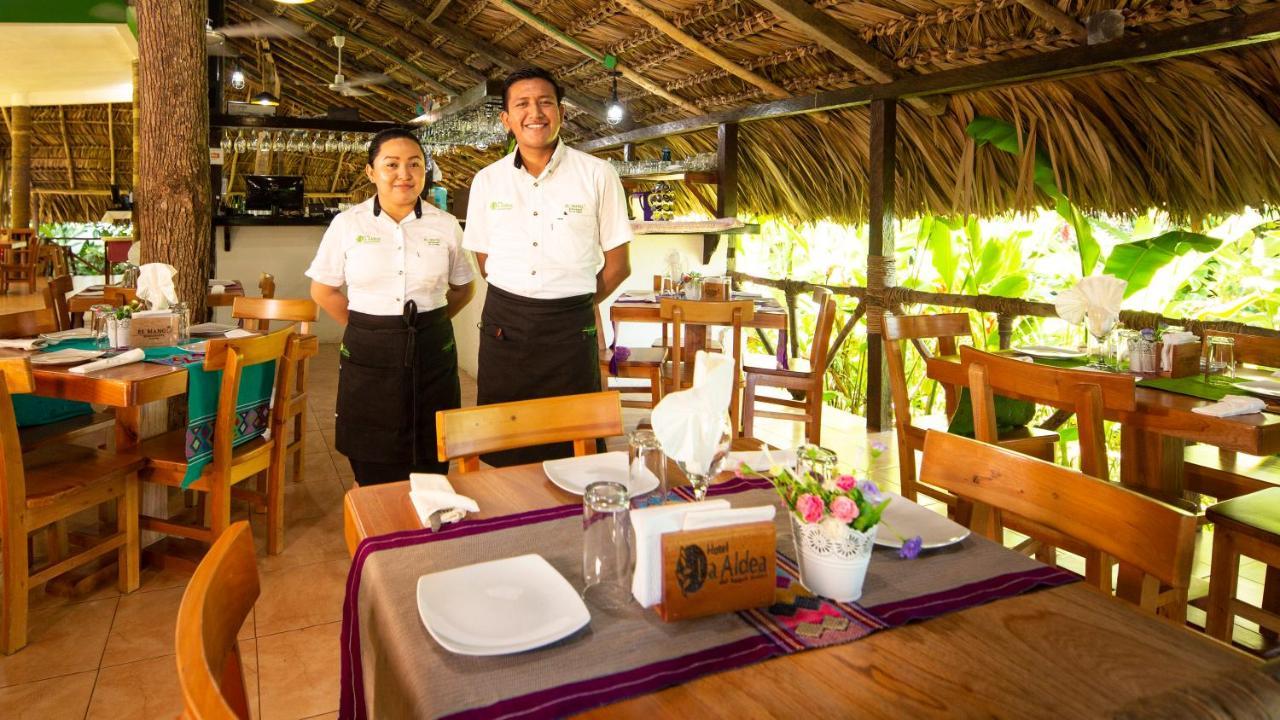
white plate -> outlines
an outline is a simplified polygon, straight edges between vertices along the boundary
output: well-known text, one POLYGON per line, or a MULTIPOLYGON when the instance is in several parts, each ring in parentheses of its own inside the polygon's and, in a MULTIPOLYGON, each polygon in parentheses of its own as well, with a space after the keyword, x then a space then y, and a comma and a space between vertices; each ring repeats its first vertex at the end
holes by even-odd
POLYGON ((1081 358, 1086 357, 1086 353, 1082 351, 1072 349, 1049 346, 1032 345, 1012 348, 1017 352, 1034 357, 1049 359, 1058 359, 1081 358))
POLYGON ((567 492, 577 495, 582 495, 587 485, 599 481, 610 481, 620 483, 628 487, 629 492, 633 497, 646 494, 656 489, 659 483, 657 477, 651 474, 635 487, 631 487, 628 465, 628 453, 619 451, 545 461, 543 465, 544 471, 550 480, 556 485, 567 492))
POLYGON ((498 655, 524 651, 555 642, 577 631, 590 621, 590 613, 574 588, 541 555, 529 554, 461 567, 420 577, 417 586, 417 600, 420 617, 428 631, 441 645, 452 652, 471 655, 498 655))
MULTIPOLYGON (((911 502, 892 492, 884 492, 885 496, 892 499, 881 517, 903 538, 911 538, 918 535, 922 538, 922 549, 928 550, 947 546, 961 541, 970 535, 970 530, 926 508, 911 502)), ((895 549, 902 547, 902 541, 887 527, 882 527, 878 533, 875 541, 876 545, 895 549)))
POLYGON ((1251 393, 1268 397, 1280 398, 1280 381, 1266 380, 1252 380, 1235 384, 1236 388, 1247 391, 1251 393))
POLYGON ((39 337, 48 341, 55 343, 65 340, 76 339, 91 339, 95 337, 93 330, 89 328, 74 328, 67 330, 40 334, 39 337))
POLYGON ((36 353, 28 357, 32 365, 55 365, 79 363, 95 359, 105 355, 104 351, 97 351, 74 349, 65 349, 46 352, 36 353))

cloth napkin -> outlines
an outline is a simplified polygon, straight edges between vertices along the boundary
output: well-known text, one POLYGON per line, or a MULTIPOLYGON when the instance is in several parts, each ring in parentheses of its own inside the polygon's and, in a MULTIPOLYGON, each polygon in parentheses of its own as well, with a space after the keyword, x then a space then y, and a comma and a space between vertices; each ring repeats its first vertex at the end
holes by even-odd
POLYGON ((139 362, 145 360, 145 352, 140 348, 135 348, 110 358, 106 358, 70 368, 69 371, 76 374, 83 374, 139 362))
POLYGON ((776 507, 772 505, 716 510, 705 510, 684 514, 682 529, 686 531, 750 523, 774 520, 776 512, 776 507))
POLYGON ((1099 275, 1084 278, 1073 288, 1059 295, 1055 302, 1055 309, 1060 317, 1070 323, 1076 324, 1088 320, 1090 332, 1097 336, 1101 336, 1114 325, 1119 314, 1127 282, 1111 276, 1099 275))
POLYGON ((228 339, 237 339, 257 336, 258 333, 239 328, 235 328, 226 332, 224 336, 228 339))
POLYGON ((149 263, 140 266, 137 284, 137 297, 149 303, 151 308, 155 310, 165 310, 178 301, 177 295, 173 283, 176 270, 173 266, 162 263, 149 263))
POLYGON ((213 294, 216 295, 221 294, 225 294, 226 291, 225 286, 219 285, 214 285, 209 288, 209 294, 213 294))
POLYGON ((1261 398, 1235 395, 1229 395, 1219 402, 1209 405, 1192 408, 1192 412, 1218 417, 1226 417, 1259 413, 1266 409, 1266 404, 1261 398))
POLYGON ((635 535, 636 561, 632 584, 633 597, 644 607, 651 607, 661 601, 661 534, 682 530, 684 518, 687 513, 711 510, 727 510, 731 507, 726 499, 711 500, 649 507, 631 511, 631 523, 635 535))
POLYGON ((1179 331, 1177 332, 1166 332, 1160 338, 1162 343, 1161 366, 1161 370, 1168 371, 1172 369, 1172 362, 1173 346, 1199 342, 1200 338, 1192 333, 1185 331, 1179 331))
POLYGON ((437 474, 413 473, 410 476, 410 499, 418 515, 423 527, 431 527, 430 514, 440 510, 447 510, 437 518, 440 523, 451 523, 462 519, 467 512, 479 512, 479 507, 475 500, 456 493, 445 476, 437 474))
POLYGON ((23 339, 0 339, 0 348, 7 348, 25 350, 33 350, 42 348, 48 345, 48 341, 41 338, 27 338, 23 339))
POLYGON ((794 450, 760 450, 758 451, 732 451, 728 454, 726 462, 728 466, 736 471, 740 465, 745 464, 754 472, 765 473, 774 465, 790 468, 794 467, 796 455, 794 450))
POLYGON ((732 358, 721 353, 698 351, 692 387, 687 390, 674 392, 664 397, 653 410, 651 417, 653 429, 667 456, 692 467, 709 468, 718 448, 724 420, 734 388, 734 363, 732 358))

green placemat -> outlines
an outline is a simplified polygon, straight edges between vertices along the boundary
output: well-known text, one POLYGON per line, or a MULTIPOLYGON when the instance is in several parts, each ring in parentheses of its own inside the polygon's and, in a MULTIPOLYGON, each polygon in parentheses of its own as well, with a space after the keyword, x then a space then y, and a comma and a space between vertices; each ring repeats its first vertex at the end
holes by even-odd
MULTIPOLYGON (((997 395, 993 398, 998 431, 1005 431, 1013 428, 1026 426, 1034 416, 1036 407, 1032 402, 997 395)), ((955 411, 948 426, 949 433, 971 437, 975 436, 974 422, 969 388, 962 387, 955 411)))
POLYGON ((1219 401, 1228 395, 1245 395, 1246 393, 1233 387, 1234 383, 1242 382, 1244 378, 1230 379, 1231 385, 1218 384, 1225 378, 1213 383, 1206 383, 1201 375, 1197 375, 1175 378, 1165 378, 1161 377, 1144 379, 1137 382, 1138 386, 1158 389, 1213 401, 1219 401))
POLYGON ((1078 368, 1088 364, 1088 360, 1084 358, 1063 358, 1059 359, 1041 358, 1033 358, 1035 363, 1059 368, 1070 369, 1078 368))

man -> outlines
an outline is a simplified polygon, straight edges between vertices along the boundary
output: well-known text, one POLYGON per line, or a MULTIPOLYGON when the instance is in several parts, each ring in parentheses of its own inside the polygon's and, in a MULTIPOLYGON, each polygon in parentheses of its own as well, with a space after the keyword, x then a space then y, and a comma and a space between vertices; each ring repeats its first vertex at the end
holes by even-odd
MULTIPOLYGON (((632 238, 623 188, 615 170, 608 162, 567 147, 558 139, 563 117, 561 88, 546 70, 532 68, 514 72, 504 80, 502 123, 515 136, 517 150, 477 173, 471 188, 463 247, 474 252, 489 289, 482 314, 478 382, 478 404, 485 404, 599 391, 600 387, 595 306, 614 292, 630 273, 629 242, 632 238)), ((572 454, 571 445, 555 444, 491 454, 483 458, 493 465, 523 464, 572 454)))

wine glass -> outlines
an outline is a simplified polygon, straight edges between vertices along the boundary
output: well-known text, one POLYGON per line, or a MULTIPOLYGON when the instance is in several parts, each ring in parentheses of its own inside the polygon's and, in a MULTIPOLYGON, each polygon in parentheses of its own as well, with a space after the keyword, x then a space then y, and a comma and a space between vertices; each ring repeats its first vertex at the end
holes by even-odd
POLYGON ((729 452, 732 440, 732 432, 728 414, 723 412, 720 419, 720 431, 718 439, 714 440, 714 448, 706 448, 707 452, 697 453, 702 460, 678 461, 679 466, 685 473, 694 492, 695 502, 705 500, 711 480, 720 470, 729 452))
POLYGON ((229 154, 233 148, 234 142, 228 131, 224 130, 220 142, 220 147, 224 154, 229 154))
POLYGON ((1088 350, 1089 368, 1108 370, 1112 369, 1110 364, 1107 339, 1115 325, 1117 319, 1114 313, 1103 311, 1085 311, 1085 323, 1090 340, 1088 350))
POLYGON ((275 152, 285 152, 287 145, 284 131, 276 131, 272 137, 272 150, 275 152))
POLYGON ((244 137, 243 131, 239 131, 234 142, 233 146, 236 153, 241 154, 245 152, 247 148, 247 144, 244 137))

